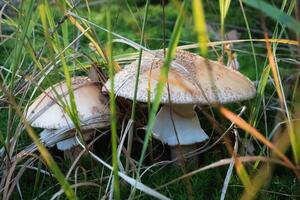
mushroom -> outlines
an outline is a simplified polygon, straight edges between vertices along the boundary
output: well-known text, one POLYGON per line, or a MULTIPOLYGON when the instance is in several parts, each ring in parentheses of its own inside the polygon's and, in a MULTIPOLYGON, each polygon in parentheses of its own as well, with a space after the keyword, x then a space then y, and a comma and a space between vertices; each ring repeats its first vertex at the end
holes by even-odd
MULTIPOLYGON (((167 81, 169 87, 165 86, 160 103, 164 104, 158 112, 153 130, 154 137, 171 146, 171 158, 181 160, 177 150, 178 144, 183 154, 190 151, 196 143, 202 142, 208 139, 207 135, 201 127, 198 117, 194 109, 194 105, 217 104, 221 104, 245 100, 252 98, 256 93, 256 89, 250 80, 237 71, 228 68, 218 62, 206 59, 202 57, 184 50, 176 50, 176 54, 170 68, 167 81)), ((163 64, 163 50, 153 51, 153 54, 147 53, 143 53, 141 64, 137 95, 137 100, 143 102, 148 102, 148 92, 150 92, 150 101, 153 101, 156 93, 156 86, 159 80, 160 74, 160 69, 163 64)), ((128 99, 133 99, 134 94, 135 78, 137 71, 137 65, 138 61, 134 61, 114 76, 115 86, 114 90, 117 96, 121 96, 128 99)), ((111 90, 109 82, 107 82, 104 88, 111 90)))
MULTIPOLYGON (((78 143, 75 137, 75 128, 72 121, 65 111, 64 106, 60 103, 70 104, 70 98, 68 89, 65 80, 48 89, 35 99, 28 109, 26 117, 33 127, 44 128, 44 130, 40 134, 40 140, 47 146, 52 146, 56 144, 58 149, 64 151, 70 150, 72 153, 72 148, 77 146, 78 143)), ((105 96, 104 97, 99 89, 89 78, 80 76, 71 78, 71 82, 74 93, 74 98, 80 122, 81 122, 81 130, 83 130, 83 139, 88 140, 96 128, 104 128, 110 126, 110 112, 108 106, 108 102, 105 96)))

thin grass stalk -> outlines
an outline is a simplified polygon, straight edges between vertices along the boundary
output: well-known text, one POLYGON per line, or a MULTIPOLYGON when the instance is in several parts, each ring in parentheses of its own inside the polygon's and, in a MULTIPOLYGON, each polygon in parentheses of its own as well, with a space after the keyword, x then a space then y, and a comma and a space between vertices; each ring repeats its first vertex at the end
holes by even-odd
MULTIPOLYGON (((64 108, 66 112, 72 121, 75 127, 79 132, 79 136, 83 142, 82 132, 81 131, 80 125, 80 121, 77 110, 75 101, 74 92, 72 87, 71 78, 68 67, 67 66, 64 54, 61 49, 62 49, 61 46, 58 34, 55 31, 53 34, 53 41, 50 37, 48 26, 49 24, 51 30, 55 30, 55 24, 49 3, 47 0, 45 0, 39 5, 39 9, 42 20, 44 30, 44 34, 47 39, 46 40, 47 43, 50 48, 52 47, 55 53, 58 53, 61 61, 68 91, 70 98, 70 105, 68 105, 68 103, 63 101, 58 94, 53 88, 53 90, 56 96, 63 105, 64 108)), ((53 54, 51 58, 53 65, 55 62, 55 57, 53 54)))
MULTIPOLYGON (((256 42, 266 42, 266 39, 241 39, 239 40, 232 40, 222 41, 208 42, 208 44, 206 45, 213 47, 219 45, 234 43, 238 43, 251 42, 251 41, 256 42)), ((268 41, 271 43, 287 44, 290 45, 299 45, 299 42, 295 40, 283 39, 269 39, 268 41)), ((194 44, 184 45, 178 47, 178 48, 183 49, 188 49, 199 48, 199 44, 197 43, 194 44)))
POLYGON ((264 163, 264 164, 261 168, 254 176, 251 183, 247 189, 247 190, 244 191, 240 199, 243 200, 250 200, 255 199, 255 197, 260 188, 267 184, 269 181, 271 177, 270 177, 273 171, 274 166, 269 164, 270 163, 264 163))
MULTIPOLYGON (((85 35, 91 42, 96 49, 97 53, 101 56, 105 64, 108 64, 108 59, 103 48, 99 45, 96 37, 92 37, 96 35, 94 33, 91 29, 91 31, 85 33, 85 35)), ((85 19, 83 20, 82 21, 83 25, 80 24, 74 17, 70 16, 67 10, 65 9, 61 9, 64 13, 66 17, 70 20, 70 22, 74 25, 82 32, 84 32, 85 29, 90 28, 88 25, 89 21, 85 19)), ((113 64, 116 66, 114 66, 116 70, 120 70, 119 66, 115 63, 113 64)), ((73 8, 68 1, 65 1, 67 5, 71 8, 73 8)), ((88 0, 87 2, 86 0, 86 4, 89 10, 88 0)), ((106 31, 107 33, 107 30, 106 31)))
MULTIPOLYGON (((251 126, 256 127, 260 112, 261 106, 261 102, 265 103, 264 102, 264 97, 265 91, 270 73, 270 69, 271 69, 269 65, 267 65, 262 72, 262 74, 260 78, 258 87, 257 88, 257 96, 254 103, 253 109, 252 109, 250 118, 249 123, 251 126)), ((254 163, 254 169, 258 166, 259 162, 259 161, 254 163)), ((259 155, 262 155, 265 149, 264 147, 260 152, 259 155)), ((268 136, 266 133, 266 137, 268 138, 268 136)), ((261 109, 265 109, 264 107, 261 109)))
MULTIPOLYGON (((169 70, 172 59, 175 55, 177 45, 179 41, 181 31, 184 19, 186 6, 186 1, 184 1, 181 6, 179 15, 176 21, 176 22, 171 38, 169 45, 168 51, 164 61, 164 63, 160 71, 160 78, 158 83, 156 86, 157 91, 150 114, 145 137, 143 147, 141 154, 138 167, 137 177, 139 177, 140 170, 148 145, 150 138, 152 134, 152 129, 154 125, 157 110, 158 110, 160 103, 160 102, 165 85, 166 87, 166 82, 168 75, 169 70)), ((189 194, 189 198, 191 198, 191 188, 188 184, 187 189, 189 194)))
MULTIPOLYGON (((12 63, 10 67, 12 72, 12 74, 10 78, 9 88, 8 88, 10 93, 13 91, 16 73, 20 64, 21 56, 25 42, 26 36, 28 32, 30 22, 34 7, 34 0, 29 0, 26 5, 22 4, 22 9, 24 6, 26 16, 24 20, 22 20, 21 13, 19 17, 20 22, 17 26, 15 46, 14 51, 11 58, 12 59, 12 63)), ((7 149, 10 149, 10 142, 12 130, 13 118, 13 109, 9 103, 8 110, 8 116, 6 134, 6 139, 7 149)))
MULTIPOLYGON (((252 180, 251 179, 251 184, 248 189, 244 191, 242 197, 240 198, 245 200, 249 199, 254 199, 254 198, 256 194, 264 185, 268 184, 272 177, 272 171, 273 173, 275 167, 274 164, 276 163, 263 163, 261 168, 254 174, 252 180)), ((274 140, 273 141, 274 146, 283 152, 286 152, 290 145, 290 141, 288 135, 288 128, 287 128, 281 132, 279 136, 274 140)), ((275 159, 276 155, 273 151, 270 156, 270 157, 275 159)), ((294 170, 295 174, 299 177, 298 169, 296 169, 297 170, 294 170)), ((262 161, 256 161, 256 163, 260 162, 262 161)))
MULTIPOLYGON (((133 100, 132 105, 131 115, 130 119, 134 122, 135 121, 135 116, 136 102, 138 87, 140 72, 140 68, 142 60, 142 55, 143 51, 141 48, 139 51, 138 63, 136 71, 137 69, 137 71, 135 79, 135 84, 133 100)), ((129 166, 129 161, 131 154, 132 147, 133 133, 134 123, 133 124, 132 122, 129 133, 128 138, 127 148, 128 156, 126 159, 126 165, 125 169, 127 173, 127 171, 129 166)), ((149 7, 149 0, 146 1, 144 16, 142 27, 141 37, 140 41, 140 45, 143 46, 144 40, 145 27, 146 25, 149 7)))
MULTIPOLYGON (((155 190, 159 190, 161 189, 177 182, 188 177, 191 177, 201 172, 211 169, 230 164, 232 160, 232 158, 225 158, 227 159, 222 159, 203 167, 188 173, 170 181, 156 188, 155 189, 155 190)), ((258 160, 262 161, 263 162, 269 162, 281 165, 289 168, 289 166, 285 164, 287 163, 280 161, 282 160, 267 158, 269 157, 257 156, 246 156, 242 157, 235 157, 243 163, 250 162, 254 162, 258 160)))
POLYGON ((182 5, 181 6, 179 14, 176 21, 174 29, 172 33, 172 34, 168 48, 167 54, 162 67, 160 70, 160 76, 159 81, 156 87, 156 93, 151 110, 150 114, 146 131, 146 133, 142 150, 138 166, 138 175, 139 177, 139 172, 145 156, 146 151, 148 146, 149 140, 152 134, 152 130, 154 125, 157 109, 158 110, 162 96, 163 91, 166 85, 166 81, 167 79, 170 66, 173 57, 174 57, 176 50, 176 48, 179 42, 181 32, 187 5, 186 1, 183 1, 182 5))
MULTIPOLYGON (((278 21, 276 21, 276 25, 272 35, 272 38, 281 38, 283 34, 284 33, 286 28, 285 25, 281 25, 278 21), (278 31, 280 25, 281 27, 282 27, 280 32, 278 35, 279 29, 278 31)), ((287 10, 287 14, 290 15, 291 15, 292 10, 291 8, 294 8, 295 6, 295 0, 291 0, 293 1, 290 3, 289 9, 290 8, 288 12, 287 10)), ((287 4, 287 0, 283 0, 280 10, 283 12, 284 12, 284 10, 287 4)), ((274 53, 275 53, 277 48, 278 44, 274 43, 276 44, 273 44, 273 48, 272 48, 274 53)))
MULTIPOLYGON (((130 13, 130 14, 132 17, 139 31, 142 33, 142 31, 138 21, 134 14, 134 13, 131 8, 129 4, 129 0, 125 0, 126 2, 126 6, 128 10, 130 13)), ((146 3, 147 5, 147 2, 146 3)))
MULTIPOLYGON (((225 40, 224 39, 224 31, 225 19, 231 2, 231 0, 219 0, 220 17, 221 25, 221 41, 225 40)), ((223 49, 222 47, 222 57, 223 55, 224 47, 223 49)))
POLYGON ((226 117, 228 119, 233 122, 242 129, 256 138, 267 146, 274 151, 275 154, 280 158, 292 169, 296 169, 295 165, 290 161, 288 157, 287 157, 277 148, 259 132, 245 121, 241 118, 226 108, 224 107, 220 107, 220 113, 226 117))
POLYGON ((22 4, 22 8, 24 5, 25 9, 24 14, 25 15, 25 19, 23 20, 22 14, 20 14, 19 19, 21 21, 17 28, 17 39, 15 45, 14 51, 12 59, 11 71, 12 71, 11 81, 10 83, 11 89, 13 88, 15 79, 16 72, 20 63, 21 55, 23 50, 23 46, 30 26, 29 26, 33 11, 34 7, 34 0, 30 0, 25 3, 22 4), (21 29, 22 31, 19 30, 21 29))
POLYGON ((48 151, 42 144, 32 128, 26 120, 21 111, 20 108, 16 102, 14 97, 9 93, 3 85, 2 80, 0 80, 0 88, 5 94, 8 98, 9 101, 12 107, 20 118, 21 122, 23 123, 28 134, 38 148, 39 152, 40 152, 42 157, 45 161, 49 167, 49 168, 53 173, 55 177, 58 181, 62 187, 62 188, 68 199, 72 200, 77 199, 76 195, 67 181, 64 177, 64 176, 60 169, 51 155, 48 151))
POLYGON ((295 32, 295 33, 300 34, 300 22, 297 21, 297 20, 290 16, 285 13, 279 9, 263 0, 243 0, 246 4, 257 9, 261 11, 267 15, 271 17, 277 21, 281 24, 286 26, 295 32))
MULTIPOLYGON (((281 38, 282 36, 285 31, 286 26, 282 24, 282 28, 279 34, 278 33, 279 22, 277 20, 276 24, 275 29, 272 35, 272 39, 275 38, 281 38)), ((290 113, 286 105, 286 102, 285 97, 281 99, 281 100, 284 106, 284 108, 282 108, 286 111, 287 121, 289 128, 291 123, 290 113)), ((290 16, 296 4, 296 0, 292 0, 289 5, 287 12, 287 16, 288 14, 290 16)), ((257 109, 257 111, 256 115, 253 119, 252 115, 252 122, 257 120, 258 114, 259 109, 256 108, 258 108, 260 107, 260 103, 258 103, 262 100, 263 100, 263 92, 262 94, 259 102, 254 106, 254 110, 256 109, 257 109)), ((280 77, 278 82, 278 78, 275 78, 275 83, 279 84, 279 87, 280 85, 281 89, 278 90, 277 88, 279 88, 277 84, 276 86, 276 90, 282 93, 282 97, 286 95, 284 94, 281 86, 281 79, 280 77)), ((284 0, 282 3, 280 10, 283 12, 284 12, 284 8, 286 7, 288 1, 284 0)), ((278 43, 273 43, 272 45, 273 53, 274 55, 277 49, 278 43)), ((254 169, 258 166, 259 162, 256 162, 254 166, 254 169)), ((264 152, 266 148, 263 148, 260 153, 260 155, 264 152)), ((272 72, 274 75, 274 67, 272 67, 272 72)), ((268 38, 266 38, 266 42, 269 43, 268 38)), ((278 72, 278 76, 280 76, 280 75, 278 72)), ((253 124, 251 125, 255 126, 255 124, 253 124)), ((270 65, 267 67, 270 68, 270 65)), ((276 75, 276 71, 275 69, 275 73, 276 75)))
POLYGON ((259 84, 257 88, 257 96, 254 103, 253 108, 251 112, 250 120, 249 120, 251 125, 256 128, 258 116, 260 112, 261 104, 262 101, 265 93, 265 89, 267 85, 268 80, 270 72, 270 65, 266 66, 262 72, 259 82, 259 84))
MULTIPOLYGON (((64 23, 62 25, 62 31, 63 43, 65 47, 69 45, 69 36, 68 21, 64 21, 64 23)), ((66 11, 66 6, 67 6, 65 1, 57 1, 57 3, 61 10, 63 10, 63 13, 67 12, 66 11)))
MULTIPOLYGON (((114 90, 112 89, 109 93, 110 102, 111 122, 111 133, 112 153, 112 159, 113 173, 114 179, 113 177, 114 184, 113 182, 114 192, 114 199, 120 199, 119 177, 118 171, 118 167, 117 146, 117 123, 116 106, 114 90)), ((114 89, 114 74, 113 57, 112 44, 111 23, 111 17, 110 10, 108 10, 106 14, 107 20, 107 26, 108 30, 107 37, 108 38, 107 47, 108 63, 109 69, 110 87, 114 89)))
POLYGON ((42 163, 39 159, 38 166, 38 168, 36 174, 34 184, 32 195, 31 199, 32 197, 32 200, 39 189, 40 189, 41 185, 39 184, 40 180, 41 171, 42 163))
MULTIPOLYGON (((125 181, 132 186, 134 186, 141 191, 154 197, 158 199, 164 200, 168 200, 170 199, 147 186, 135 179, 134 179, 119 171, 118 173, 121 178, 125 181)), ((112 171, 113 169, 111 166, 101 159, 99 157, 89 150, 87 150, 88 152, 94 160, 100 163, 107 168, 112 171)), ((85 147, 81 144, 80 144, 80 140, 79 143, 83 148, 85 147)), ((107 188, 106 193, 108 190, 107 188)))
MULTIPOLYGON (((283 109, 285 109, 287 121, 288 121, 288 127, 293 130, 290 131, 294 132, 294 128, 292 127, 291 116, 290 112, 287 106, 286 100, 285 96, 287 95, 284 93, 283 87, 281 82, 281 78, 279 72, 279 70, 277 69, 278 73, 277 73, 279 81, 276 81, 280 84, 276 86, 276 88, 280 88, 280 92, 282 93, 283 99, 281 100, 283 104, 283 109)), ((288 14, 290 16, 296 5, 296 0, 292 0, 289 4, 289 5, 287 12, 287 16, 288 14)), ((273 37, 281 38, 283 34, 285 31, 285 25, 282 25, 282 28, 278 36, 277 37, 274 32, 273 37)), ((287 0, 284 0, 282 3, 281 9, 280 9, 283 13, 285 8, 287 4, 287 0)), ((276 54, 278 44, 274 42, 272 50, 274 55, 276 54)), ((279 25, 279 22, 277 22, 276 25, 276 30, 279 25)), ((297 138, 296 139, 295 143, 299 143, 300 144, 297 138)), ((273 68, 272 66, 272 71, 274 75, 274 72, 273 68)), ((298 134, 292 133, 290 134, 294 135, 292 134, 296 135, 298 134)), ((276 64, 276 69, 277 67, 278 69, 277 63, 276 64)), ((299 151, 299 155, 300 157, 300 153, 299 151)), ((270 60, 269 56, 268 57, 270 60)), ((277 90, 278 92, 278 89, 277 90)))
POLYGON ((250 28, 246 14, 244 8, 242 1, 243 0, 239 0, 240 7, 242 12, 245 23, 247 30, 248 36, 250 40, 250 43, 253 56, 255 67, 255 75, 256 79, 254 80, 258 80, 258 66, 257 62, 255 49, 254 46, 252 39, 252 36, 250 28))
MULTIPOLYGON (((280 106, 286 111, 286 115, 288 123, 289 135, 292 148, 294 157, 296 163, 300 163, 300 145, 299 136, 296 135, 294 131, 293 125, 291 121, 291 118, 289 110, 286 101, 285 95, 283 89, 279 72, 278 67, 271 49, 270 43, 266 42, 268 57, 271 68, 272 74, 274 78, 275 85, 278 96, 279 96, 280 106)), ((267 35, 265 33, 265 35, 267 39, 267 35)))
MULTIPOLYGON (((206 34, 205 20, 204 17, 203 9, 202 8, 202 12, 200 15, 200 19, 197 18, 199 16, 197 15, 196 20, 195 21, 199 22, 199 19, 200 20, 200 24, 203 23, 203 19, 204 21, 204 32, 201 32, 202 30, 199 26, 199 23, 198 23, 197 23, 198 27, 196 29, 198 31, 199 46, 203 41, 204 43, 204 48, 202 53, 206 54, 204 53, 207 48, 206 43, 208 42, 204 40, 202 40, 203 35, 201 34, 206 34)), ((179 141, 178 134, 174 120, 174 117, 172 112, 173 108, 172 106, 171 95, 169 86, 169 82, 168 81, 166 85, 167 89, 169 106, 170 106, 169 115, 170 113, 170 119, 172 123, 172 126, 175 132, 176 140, 177 138, 177 143, 181 143, 179 141)), ((166 21, 165 10, 165 2, 166 1, 162 0, 163 20, 163 58, 167 57, 166 56, 166 31, 165 33, 166 28, 165 21, 166 21)), ((180 156, 180 160, 178 161, 182 164, 180 164, 180 168, 183 174, 186 174, 187 170, 186 169, 186 159, 183 154, 181 146, 179 144, 177 151, 179 152, 180 156)), ((185 179, 184 178, 184 182, 187 193, 187 199, 193 199, 193 191, 191 182, 189 178, 185 179)), ((149 148, 150 152, 151 150, 150 155, 152 155, 152 143, 150 142, 149 148)), ((202 6, 201 4, 201 6, 197 4, 198 3, 197 1, 195 5, 200 7, 201 10, 202 6)), ((197 12, 198 10, 194 11, 197 12)), ((150 82, 151 78, 149 81, 150 82)))

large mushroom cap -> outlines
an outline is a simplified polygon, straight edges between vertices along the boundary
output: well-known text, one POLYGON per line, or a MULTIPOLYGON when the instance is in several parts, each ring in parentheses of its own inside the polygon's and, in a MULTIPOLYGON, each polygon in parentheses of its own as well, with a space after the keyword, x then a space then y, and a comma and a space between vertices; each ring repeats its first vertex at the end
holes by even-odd
MULTIPOLYGON (((198 104, 221 103, 226 103, 244 100, 252 98, 255 95, 256 91, 254 86, 250 80, 239 72, 232 70, 217 62, 209 60, 195 54, 182 50, 177 50, 176 54, 169 71, 168 80, 172 103, 177 104, 198 104)), ((148 53, 143 53, 137 96, 137 100, 143 102, 148 102, 148 91, 149 89, 152 102, 156 93, 156 86, 158 82, 160 73, 160 69, 163 64, 163 54, 161 50, 155 52, 155 56, 148 53)), ((135 77, 136 77, 138 61, 134 61, 116 74, 114 78, 115 86, 114 90, 117 96, 121 96, 132 100, 134 95, 135 77)), ((168 103, 169 101, 167 87, 165 87, 161 101, 163 103, 168 103)), ((104 90, 111 90, 109 80, 105 85, 104 90)))
MULTIPOLYGON (((49 129, 58 129, 69 126, 73 125, 71 120, 65 111, 65 108, 61 104, 61 100, 66 104, 70 105, 70 98, 67 86, 65 81, 53 85, 53 88, 49 88, 43 93, 38 97, 37 97, 33 103, 28 109, 27 115, 26 117, 30 122, 32 126, 37 127, 49 129), (58 99, 54 91, 55 90, 59 96, 58 99)), ((71 80, 74 93, 75 101, 78 112, 79 118, 82 123, 98 118, 106 119, 108 120, 100 120, 97 124, 98 128, 104 127, 109 125, 109 111, 108 104, 106 99, 101 93, 99 89, 91 80, 86 77, 73 77, 71 80)))

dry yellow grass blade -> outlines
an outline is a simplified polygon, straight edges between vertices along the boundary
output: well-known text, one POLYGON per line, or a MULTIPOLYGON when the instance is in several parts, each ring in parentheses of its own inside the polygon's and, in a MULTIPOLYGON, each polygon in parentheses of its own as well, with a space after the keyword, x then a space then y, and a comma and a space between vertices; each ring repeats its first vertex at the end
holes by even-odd
POLYGON ((278 70, 276 66, 275 59, 273 55, 269 40, 267 34, 265 34, 266 40, 267 56, 268 54, 269 65, 270 65, 273 76, 276 89, 276 91, 277 91, 281 106, 283 109, 284 99, 283 94, 280 85, 279 74, 278 70))
POLYGON ((224 40, 224 31, 225 19, 229 9, 231 2, 231 0, 219 0, 220 17, 221 25, 221 40, 224 40))
MULTIPOLYGON (((207 45, 212 47, 215 46, 232 43, 236 43, 253 42, 265 42, 267 41, 271 43, 287 44, 290 45, 299 45, 299 42, 294 40, 282 39, 243 39, 239 40, 230 40, 220 41, 212 42, 208 42, 207 45)), ((178 48, 183 49, 188 49, 199 48, 199 44, 197 43, 194 44, 178 46, 178 48)))
MULTIPOLYGON (((100 47, 97 43, 87 31, 85 34, 85 35, 91 42, 93 44, 97 51, 106 62, 107 62, 107 61, 106 57, 104 53, 100 47)), ((75 18, 67 14, 66 16, 67 16, 71 23, 75 25, 81 32, 85 32, 85 30, 75 18)))
POLYGON ((274 80, 276 91, 278 95, 281 108, 285 111, 285 115, 287 119, 287 124, 290 141, 293 152, 294 158, 296 163, 299 163, 300 157, 300 145, 294 132, 293 124, 291 120, 289 109, 287 105, 285 95, 283 91, 280 75, 276 61, 272 51, 270 43, 268 39, 268 35, 265 33, 266 42, 267 54, 270 66, 274 80))
MULTIPOLYGON (((92 44, 93 48, 95 48, 98 54, 102 57, 106 64, 107 62, 108 64, 107 58, 105 53, 96 41, 97 40, 94 40, 92 36, 87 32, 85 30, 75 18, 70 15, 66 13, 66 15, 72 24, 73 24, 89 39, 92 44)), ((121 69, 119 65, 115 62, 113 62, 115 70, 118 71, 121 69)))
POLYGON ((207 35, 205 18, 204 11, 203 7, 202 0, 193 0, 192 5, 193 3, 193 13, 194 19, 195 29, 197 33, 198 41, 201 53, 205 56, 207 55, 207 47, 208 39, 207 35))
MULTIPOLYGON (((251 185, 250 183, 249 188, 244 190, 243 194, 240 199, 243 200, 247 200, 254 199, 259 190, 263 187, 263 186, 268 184, 272 175, 272 173, 274 169, 274 163, 270 162, 265 162, 261 168, 260 167, 259 171, 254 174, 251 180, 251 185)), ((284 153, 287 150, 290 145, 290 144, 288 136, 288 130, 286 129, 282 132, 278 132, 277 138, 273 140, 273 144, 284 153)), ((271 159, 274 159, 274 153, 270 154, 271 159)))
POLYGON ((273 170, 272 166, 265 164, 255 175, 255 176, 252 180, 251 184, 249 184, 248 188, 244 190, 244 192, 241 198, 239 199, 244 200, 249 200, 254 199, 257 194, 257 193, 262 186, 267 184, 269 182, 270 176, 273 170))
POLYGON ((228 119, 242 129, 248 133, 252 136, 256 138, 263 143, 268 147, 280 158, 291 168, 293 169, 297 169, 296 168, 292 162, 274 145, 268 140, 258 131, 244 120, 237 115, 226 108, 224 107, 220 107, 219 111, 228 119))

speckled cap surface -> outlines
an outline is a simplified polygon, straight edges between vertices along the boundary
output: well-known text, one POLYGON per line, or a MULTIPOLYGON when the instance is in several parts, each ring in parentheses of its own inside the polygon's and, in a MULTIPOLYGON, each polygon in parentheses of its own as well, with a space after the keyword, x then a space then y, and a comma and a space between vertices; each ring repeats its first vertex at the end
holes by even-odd
MULTIPOLYGON (((37 127, 49 129, 57 129, 71 125, 72 125, 72 121, 64 110, 66 109, 62 107, 61 100, 66 104, 70 105, 70 98, 67 87, 66 83, 67 82, 63 81, 53 86, 53 88, 49 88, 38 97, 34 101, 28 109, 26 117, 30 122, 32 126, 37 127), (55 95, 54 90, 59 94, 59 98, 55 95)), ((75 101, 79 117, 82 122, 94 117, 104 116, 109 119, 109 109, 108 102, 105 96, 102 95, 100 90, 91 80, 86 77, 73 77, 71 80, 74 93, 75 101)), ((99 127, 103 126, 104 127, 109 125, 109 123, 104 121, 103 123, 99 121, 99 127)))
MULTIPOLYGON (((193 104, 226 103, 240 101, 249 99, 255 96, 256 90, 252 82, 246 77, 237 71, 228 68, 218 62, 212 61, 184 50, 176 50, 176 55, 170 67, 168 78, 171 102, 175 104, 193 104)), ((148 91, 150 91, 150 101, 153 101, 156 93, 156 86, 159 80, 160 69, 163 64, 163 53, 161 49, 157 51, 154 51, 154 55, 147 53, 143 53, 139 81, 137 96, 137 100, 143 102, 148 102, 148 91)), ((121 96, 128 99, 133 99, 134 94, 135 78, 137 70, 138 61, 135 61, 130 64, 125 66, 124 69, 117 73, 114 78, 114 90, 117 96, 121 96)), ((169 101, 167 87, 166 85, 162 96, 161 103, 168 103, 169 101)), ((110 90, 110 81, 108 81, 103 88, 104 91, 110 90)))

